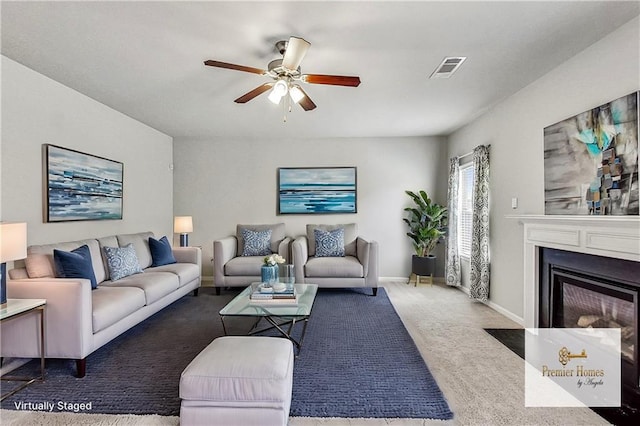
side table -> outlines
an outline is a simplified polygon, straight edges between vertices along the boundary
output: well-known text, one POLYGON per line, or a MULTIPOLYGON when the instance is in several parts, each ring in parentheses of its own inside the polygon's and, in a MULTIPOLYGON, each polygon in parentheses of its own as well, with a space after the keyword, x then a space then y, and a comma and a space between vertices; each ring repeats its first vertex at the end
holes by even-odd
POLYGON ((2 380, 24 382, 23 384, 9 392, 1 395, 0 400, 1 401, 21 390, 30 384, 36 381, 44 381, 45 377, 45 351, 44 347, 45 341, 45 333, 44 314, 46 303, 46 299, 7 299, 7 304, 0 309, 0 323, 12 320, 28 314, 39 313, 40 317, 40 355, 41 360, 40 367, 40 375, 35 377, 20 377, 10 376, 2 377, 2 380))

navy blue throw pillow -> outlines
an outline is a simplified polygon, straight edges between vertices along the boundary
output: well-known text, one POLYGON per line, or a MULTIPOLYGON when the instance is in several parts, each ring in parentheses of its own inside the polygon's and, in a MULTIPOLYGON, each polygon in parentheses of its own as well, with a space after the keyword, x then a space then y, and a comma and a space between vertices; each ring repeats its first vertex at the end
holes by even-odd
POLYGON ((84 245, 70 252, 54 249, 54 261, 58 269, 58 272, 61 278, 80 278, 89 279, 91 282, 92 289, 97 289, 97 282, 92 264, 90 250, 87 245, 84 245))
POLYGON ((172 249, 168 240, 166 236, 164 236, 159 240, 157 240, 152 237, 149 238, 149 247, 151 252, 152 258, 152 262, 151 266, 153 267, 176 263, 176 260, 172 252, 172 249))

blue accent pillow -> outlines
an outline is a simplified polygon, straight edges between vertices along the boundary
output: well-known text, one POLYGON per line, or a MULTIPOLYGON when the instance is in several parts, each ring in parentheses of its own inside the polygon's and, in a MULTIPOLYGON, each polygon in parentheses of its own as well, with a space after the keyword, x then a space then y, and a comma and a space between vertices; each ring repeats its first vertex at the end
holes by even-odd
POLYGON ((125 246, 120 248, 110 247, 104 247, 104 251, 107 259, 107 264, 109 271, 111 281, 115 281, 131 275, 143 272, 139 264, 133 245, 130 243, 125 246))
POLYGON ((149 237, 149 246, 152 258, 152 262, 151 266, 153 267, 177 263, 173 254, 171 246, 166 236, 164 236, 158 240, 154 239, 153 237, 149 237))
POLYGON ((272 230, 268 229, 260 231, 255 231, 243 228, 241 231, 244 243, 242 256, 264 256, 272 254, 271 247, 271 240, 272 230))
POLYGON ((320 229, 314 229, 314 235, 316 243, 316 257, 345 257, 344 236, 344 228, 339 228, 334 230, 328 231, 320 229))
POLYGON ((93 290, 97 288, 97 282, 92 264, 91 255, 88 245, 84 245, 70 252, 54 249, 53 256, 59 278, 80 278, 89 279, 93 290))

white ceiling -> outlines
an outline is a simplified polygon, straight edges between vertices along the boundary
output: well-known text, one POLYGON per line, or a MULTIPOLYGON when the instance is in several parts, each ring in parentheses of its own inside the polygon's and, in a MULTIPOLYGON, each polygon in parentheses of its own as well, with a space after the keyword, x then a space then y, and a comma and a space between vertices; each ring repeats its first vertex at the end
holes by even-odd
POLYGON ((461 2, 392 2, 194 2, 184 1, 162 2, 2 2, 2 54, 175 138, 257 139, 445 135, 464 125, 503 98, 509 96, 640 13, 639 1, 461 2), (319 107, 309 113, 296 106, 284 124, 282 108, 269 103, 265 94, 244 105, 232 101, 268 80, 264 76, 204 66, 202 61, 212 59, 260 68, 279 56, 273 44, 294 34, 312 43, 302 65, 303 73, 358 75, 363 83, 357 88, 306 84, 305 90, 319 107), (445 56, 468 56, 467 61, 451 79, 427 79, 445 56))

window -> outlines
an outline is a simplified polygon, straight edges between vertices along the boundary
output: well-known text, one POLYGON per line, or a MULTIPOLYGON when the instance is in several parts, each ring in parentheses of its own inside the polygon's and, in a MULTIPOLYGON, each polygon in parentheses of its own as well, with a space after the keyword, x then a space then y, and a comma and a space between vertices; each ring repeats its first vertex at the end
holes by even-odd
POLYGON ((459 187, 458 212, 459 216, 458 225, 458 245, 461 257, 469 258, 471 250, 472 224, 473 211, 472 207, 474 179, 474 173, 473 162, 468 163, 460 166, 459 183, 459 187))

